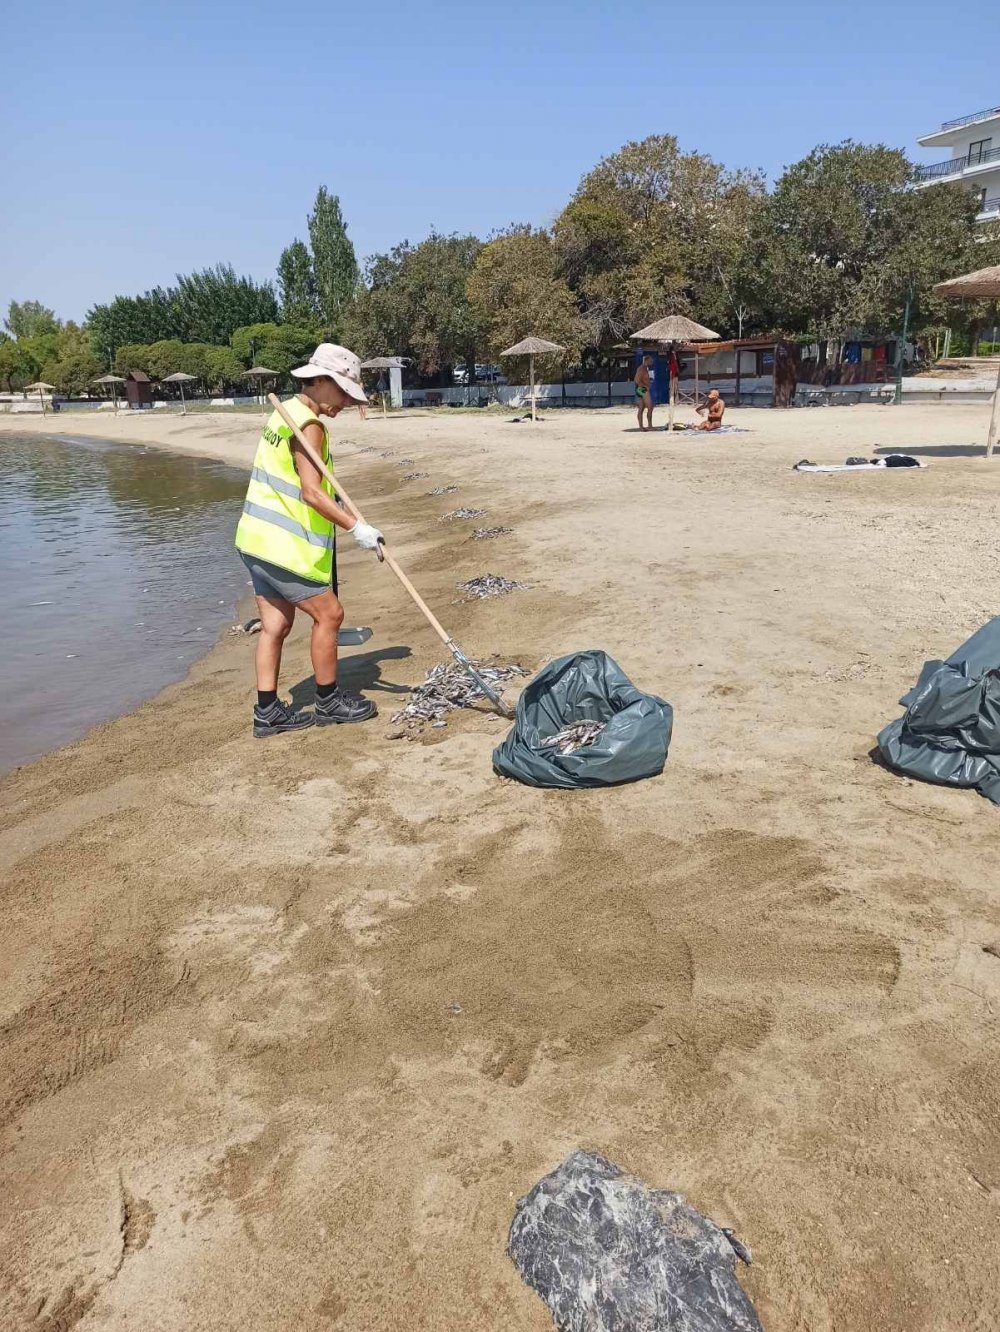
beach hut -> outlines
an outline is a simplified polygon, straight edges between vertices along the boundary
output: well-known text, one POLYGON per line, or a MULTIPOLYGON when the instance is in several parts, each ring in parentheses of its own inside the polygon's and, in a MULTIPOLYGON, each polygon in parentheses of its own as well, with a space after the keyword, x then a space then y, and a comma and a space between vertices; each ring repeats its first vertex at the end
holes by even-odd
POLYGON ((565 347, 534 336, 529 336, 500 354, 505 357, 528 355, 529 359, 531 418, 533 422, 537 419, 536 414, 534 360, 535 355, 565 352, 565 347))
POLYGON ((116 414, 118 410, 117 385, 127 383, 123 377, 112 374, 107 374, 91 382, 105 386, 111 386, 113 396, 114 410, 116 414))
MULTIPOLYGON (((992 266, 934 285, 933 292, 948 299, 963 300, 1000 299, 1000 266, 992 266)), ((993 398, 986 453, 987 458, 992 458, 995 448, 1000 420, 1000 368, 998 368, 998 376, 993 398)))
MULTIPOLYGON (((677 347, 693 343, 719 340, 719 334, 683 316, 671 315, 663 318, 631 335, 630 341, 644 345, 655 344, 666 349, 671 360, 675 358, 677 347)), ((670 373, 668 429, 673 430, 676 399, 676 376, 670 373)))
POLYGON ((153 387, 152 380, 145 372, 135 369, 130 369, 127 373, 125 379, 125 394, 131 407, 139 408, 152 405, 153 399, 153 387))
POLYGON ((26 386, 25 391, 37 391, 42 408, 43 416, 46 412, 46 408, 43 394, 47 392, 54 392, 54 386, 41 381, 26 386))
POLYGON ((186 404, 184 394, 184 383, 196 380, 197 376, 184 372, 176 372, 163 378, 162 383, 169 384, 177 384, 179 388, 182 407, 182 415, 186 413, 186 404))
MULTIPOLYGON (((401 373, 402 369, 409 363, 409 358, 399 356, 391 357, 382 356, 369 359, 361 364, 361 370, 388 370, 390 374, 390 396, 392 400, 392 406, 401 405, 401 391, 399 395, 400 400, 398 405, 395 400, 396 395, 392 392, 393 384, 393 371, 401 373)), ((386 415, 385 395, 381 394, 383 415, 386 415)))
POLYGON ((241 377, 256 380, 257 392, 261 404, 267 411, 268 405, 264 389, 264 380, 269 379, 277 379, 280 373, 264 366, 255 366, 243 373, 241 377))

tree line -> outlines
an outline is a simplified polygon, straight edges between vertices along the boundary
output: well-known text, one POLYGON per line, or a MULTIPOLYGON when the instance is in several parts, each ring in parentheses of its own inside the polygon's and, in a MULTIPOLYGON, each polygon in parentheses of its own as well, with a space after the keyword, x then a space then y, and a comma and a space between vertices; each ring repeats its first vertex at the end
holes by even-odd
POLYGON ((321 187, 307 221, 308 242, 296 238, 279 256, 276 284, 255 282, 224 264, 177 279, 175 285, 93 306, 82 327, 61 323, 39 303, 12 304, 0 353, 0 380, 9 388, 38 376, 68 391, 79 390, 104 370, 142 369, 154 377, 184 369, 215 391, 228 388, 254 363, 285 374, 320 339, 342 341, 365 357, 392 353, 410 358, 415 377, 449 381, 454 365, 495 360, 503 349, 531 332, 566 346, 565 362, 592 368, 630 333, 666 313, 687 314, 728 337, 770 332, 810 341, 898 331, 908 301, 915 335, 995 320, 995 307, 948 308, 932 295, 934 282, 1000 261, 1000 226, 977 226, 975 198, 952 184, 916 189, 917 169, 901 151, 878 145, 822 145, 784 171, 772 189, 759 172, 729 169, 703 153, 683 152, 673 135, 656 135, 623 146, 588 171, 550 228, 511 224, 486 237, 435 233, 415 244, 405 240, 359 267, 337 197, 321 187))

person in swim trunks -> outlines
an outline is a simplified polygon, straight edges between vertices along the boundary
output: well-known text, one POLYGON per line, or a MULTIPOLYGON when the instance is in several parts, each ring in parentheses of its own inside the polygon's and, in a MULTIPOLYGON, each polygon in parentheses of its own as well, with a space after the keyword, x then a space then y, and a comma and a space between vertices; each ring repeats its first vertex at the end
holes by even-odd
POLYGON ((718 390, 714 389, 709 392, 705 403, 696 407, 696 412, 700 414, 707 413, 705 420, 699 422, 694 428, 701 431, 714 431, 719 429, 722 423, 725 410, 725 404, 718 390))
POLYGON ((646 353, 634 377, 634 381, 637 399, 637 417, 640 430, 652 430, 653 403, 651 393, 651 377, 650 372, 653 362, 653 356, 646 353), (648 424, 643 424, 644 412, 648 424))

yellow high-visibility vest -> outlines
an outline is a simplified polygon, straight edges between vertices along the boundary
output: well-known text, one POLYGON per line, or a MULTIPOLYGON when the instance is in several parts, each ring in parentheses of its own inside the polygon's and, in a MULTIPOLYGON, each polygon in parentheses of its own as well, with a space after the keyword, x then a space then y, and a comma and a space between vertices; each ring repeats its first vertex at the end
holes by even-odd
MULTIPOLYGON (((303 502, 300 479, 295 467, 290 443, 294 434, 275 411, 267 421, 259 440, 242 514, 236 530, 235 545, 240 551, 257 557, 303 577, 320 582, 331 581, 336 525, 303 502)), ((319 423, 323 430, 322 460, 330 467, 328 433, 313 411, 296 396, 283 403, 284 408, 300 428, 311 422, 319 423)), ((327 494, 334 495, 333 488, 324 476, 321 483, 327 494)))

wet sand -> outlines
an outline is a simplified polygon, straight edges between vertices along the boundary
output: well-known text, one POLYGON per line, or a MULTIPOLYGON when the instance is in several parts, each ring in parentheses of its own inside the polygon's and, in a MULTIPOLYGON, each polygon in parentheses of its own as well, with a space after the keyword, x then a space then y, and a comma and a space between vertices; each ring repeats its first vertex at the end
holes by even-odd
MULTIPOLYGON (((1000 940, 995 809, 975 794, 913 784, 872 764, 870 747, 927 657, 946 655, 995 611, 1000 462, 930 453, 930 469, 851 476, 793 474, 795 460, 835 461, 885 447, 960 448, 985 440, 988 407, 936 406, 729 413, 752 433, 709 439, 636 433, 631 412, 553 414, 539 427, 462 414, 336 422, 337 456, 346 484, 466 651, 537 665, 566 651, 600 645, 677 709, 673 746, 662 778, 606 792, 539 792, 495 779, 489 757, 506 724, 473 712, 415 742, 388 739, 390 711, 441 654, 392 576, 352 550, 341 568, 348 622, 373 624, 376 638, 344 656, 344 682, 378 699, 378 722, 256 743, 250 736, 252 639, 224 638, 183 684, 0 784, 2 1071, 0 1075, 0 1327, 14 1329, 435 1329, 546 1329, 552 1321, 503 1254, 515 1200, 577 1145, 595 1149, 737 1230, 756 1256, 744 1280, 770 1332, 991 1327, 1000 1285, 992 1271, 1000 1218, 1000 1084, 995 1051, 1000 961, 982 947, 1000 940), (535 585, 501 601, 454 604, 456 581, 488 571, 535 585), (470 523, 436 521, 460 504, 486 508, 513 536, 474 543, 470 523)), ((260 421, 248 416, 95 419, 62 415, 55 427, 201 452, 249 467, 260 421)), ((286 649, 285 692, 311 697, 306 635, 298 628, 286 649)), ((12 428, 53 430, 53 423, 15 417, 12 428)))

